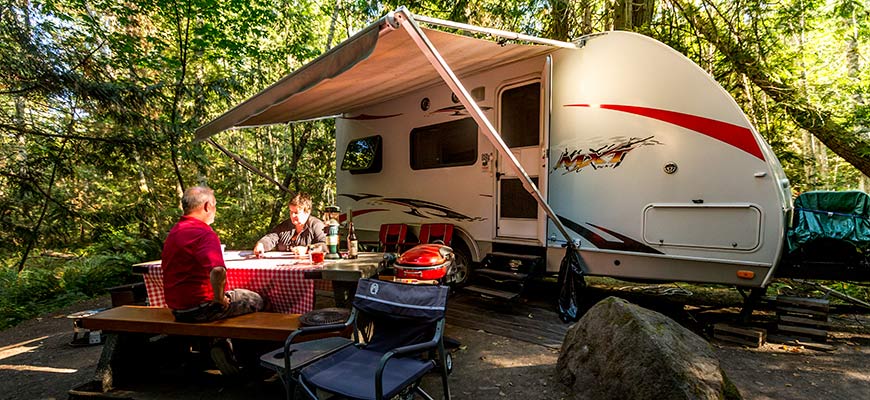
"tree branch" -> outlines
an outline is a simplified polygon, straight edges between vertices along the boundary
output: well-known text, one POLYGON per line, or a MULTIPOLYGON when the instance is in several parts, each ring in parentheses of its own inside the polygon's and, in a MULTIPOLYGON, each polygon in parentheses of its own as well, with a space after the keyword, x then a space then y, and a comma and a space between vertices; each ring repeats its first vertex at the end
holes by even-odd
POLYGON ((115 144, 135 144, 140 142, 126 139, 110 138, 100 138, 76 135, 58 134, 43 132, 38 130, 26 129, 7 124, 0 124, 0 129, 8 130, 30 135, 56 138, 103 142, 115 144))
POLYGON ((775 101, 781 104, 799 127, 809 132, 823 143, 831 150, 864 174, 870 176, 870 139, 855 132, 847 125, 839 123, 837 119, 847 120, 831 111, 811 104, 805 97, 800 96, 796 85, 785 79, 771 77, 762 68, 763 63, 748 49, 734 40, 740 33, 731 31, 726 34, 720 34, 711 16, 695 12, 693 6, 677 0, 669 0, 682 13, 688 22, 723 54, 734 67, 736 71, 745 75, 755 85, 760 88, 775 101))

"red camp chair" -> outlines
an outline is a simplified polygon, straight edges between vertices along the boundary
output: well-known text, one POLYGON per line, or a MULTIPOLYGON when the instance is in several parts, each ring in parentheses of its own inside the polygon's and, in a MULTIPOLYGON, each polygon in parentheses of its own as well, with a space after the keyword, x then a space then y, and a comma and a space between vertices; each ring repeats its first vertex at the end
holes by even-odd
POLYGON ((382 224, 380 228, 379 237, 379 244, 382 252, 401 252, 407 244, 408 226, 405 224, 382 224))
POLYGON ((434 243, 439 242, 448 246, 450 246, 454 227, 452 224, 442 223, 432 223, 430 224, 422 224, 420 228, 420 243, 434 243))

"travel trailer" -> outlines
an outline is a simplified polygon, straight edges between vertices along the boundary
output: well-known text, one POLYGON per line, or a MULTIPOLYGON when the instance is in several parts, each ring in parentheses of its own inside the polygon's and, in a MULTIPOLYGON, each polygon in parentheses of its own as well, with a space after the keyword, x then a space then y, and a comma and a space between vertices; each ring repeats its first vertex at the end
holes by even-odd
MULTIPOLYGON (((776 157, 733 99, 709 74, 681 54, 654 39, 634 33, 615 31, 585 36, 570 44, 419 16, 400 8, 196 131, 198 141, 224 130, 336 116, 337 197, 342 210, 353 209, 353 221, 361 240, 376 238, 382 223, 405 223, 413 233, 424 223, 449 223, 455 227, 451 243, 459 265, 487 265, 500 257, 514 269, 529 262, 539 273, 557 272, 570 239, 584 262, 584 274, 627 279, 718 283, 750 288, 764 288, 771 280, 786 246, 785 235, 792 211, 790 185, 776 157), (453 33, 421 27, 421 23, 450 28, 453 33)), ((467 269, 453 277, 465 281, 467 269)))

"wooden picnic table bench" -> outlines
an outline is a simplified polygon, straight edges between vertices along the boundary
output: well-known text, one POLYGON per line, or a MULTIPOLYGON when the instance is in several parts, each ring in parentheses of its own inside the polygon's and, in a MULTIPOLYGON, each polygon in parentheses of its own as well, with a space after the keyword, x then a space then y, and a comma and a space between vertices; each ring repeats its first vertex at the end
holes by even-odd
MULTIPOLYGON (((170 309, 159 307, 131 306, 120 306, 83 318, 80 322, 81 327, 94 331, 102 331, 106 335, 101 357, 96 370, 95 381, 90 383, 89 387, 102 392, 109 392, 120 378, 129 376, 132 371, 139 369, 148 362, 147 358, 159 358, 161 353, 149 350, 154 338, 163 335, 170 337, 185 337, 197 339, 224 338, 276 342, 283 342, 289 335, 300 327, 299 314, 289 314, 266 312, 258 312, 205 323, 186 323, 176 322, 170 309)), ((312 335, 311 340, 324 335, 312 335)))
POLYGON ((106 332, 121 332, 226 338, 274 341, 284 341, 291 333, 299 328, 299 314, 289 314, 266 312, 258 312, 206 323, 188 323, 176 322, 170 308, 137 306, 121 306, 104 311, 82 319, 81 326, 92 331, 99 330, 106 332))

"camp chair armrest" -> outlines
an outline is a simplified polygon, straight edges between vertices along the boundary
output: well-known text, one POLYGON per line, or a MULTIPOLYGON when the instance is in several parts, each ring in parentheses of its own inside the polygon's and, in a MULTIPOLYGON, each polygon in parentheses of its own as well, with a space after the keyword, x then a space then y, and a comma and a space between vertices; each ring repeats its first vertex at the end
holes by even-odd
POLYGON ((436 347, 438 342, 437 340, 433 340, 427 342, 396 348, 384 354, 381 358, 375 374, 375 400, 383 400, 383 371, 388 361, 395 356, 410 353, 418 353, 428 349, 436 347))
POLYGON ((423 352, 425 350, 436 348, 438 344, 438 341, 433 339, 433 340, 427 342, 419 343, 414 344, 393 349, 388 354, 392 353, 393 356, 396 356, 408 354, 414 354, 423 352))
POLYGON ((392 350, 384 354, 381 359, 375 374, 376 399, 379 400, 383 399, 383 371, 388 361, 393 357, 405 354, 413 354, 420 353, 426 350, 432 349, 438 346, 439 341, 437 337, 430 341, 401 347, 392 350))

